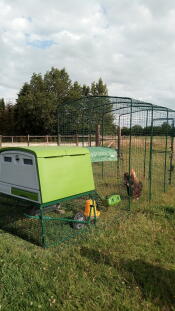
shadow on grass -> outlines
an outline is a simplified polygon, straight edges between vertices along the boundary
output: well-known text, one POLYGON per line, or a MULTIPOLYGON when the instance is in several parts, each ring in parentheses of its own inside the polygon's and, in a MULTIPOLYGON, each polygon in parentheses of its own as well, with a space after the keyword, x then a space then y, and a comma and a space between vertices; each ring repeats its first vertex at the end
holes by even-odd
MULTIPOLYGON (((31 204, 27 204, 22 202, 11 199, 8 199, 0 197, 0 229, 2 230, 1 235, 3 232, 7 232, 21 238, 38 246, 42 246, 42 225, 40 219, 32 219, 25 216, 25 214, 31 214, 33 208, 31 204)), ((44 222, 45 236, 48 246, 56 245, 60 243, 76 237, 78 233, 84 230, 75 230, 73 227, 73 223, 69 221, 48 220, 44 222)), ((71 221, 73 217, 68 214, 69 210, 73 213, 71 210, 71 205, 67 203, 67 214, 64 216, 55 212, 54 210, 50 209, 43 209, 44 215, 47 216, 59 218, 60 217, 66 218, 71 221)), ((33 212, 37 212, 36 215, 38 214, 38 208, 33 212)), ((72 211, 76 212, 75 207, 72 211)), ((79 202, 79 204, 83 202, 79 202)))
MULTIPOLYGON (((175 217, 175 208, 171 206, 158 206, 156 207, 144 209, 143 208, 142 213, 147 215, 151 217, 162 217, 162 216, 166 219, 170 221, 173 225, 174 227, 175 217)), ((137 211, 139 212, 142 210, 137 211)))
MULTIPOLYGON (((40 237, 39 239, 40 226, 39 222, 34 220, 28 220, 24 215, 24 213, 28 214, 28 212, 31 208, 32 207, 27 204, 21 205, 21 203, 15 200, 2 200, 5 198, 0 198, 1 199, 0 210, 0 229, 4 231, 19 237, 30 242, 35 244, 36 245, 40 245, 40 237)), ((0 233, 3 234, 3 232, 0 233)))
POLYGON ((81 255, 86 257, 93 261, 93 263, 99 264, 103 264, 111 266, 117 269, 120 273, 124 274, 125 278, 130 285, 139 287, 145 300, 149 300, 153 303, 161 308, 161 310, 172 311, 170 310, 175 310, 175 270, 168 270, 162 267, 151 264, 142 260, 121 260, 115 263, 111 257, 96 250, 83 247, 81 250, 81 255))
POLYGON ((166 269, 162 267, 153 265, 149 263, 145 262, 141 260, 125 260, 127 261, 121 262, 121 266, 126 270, 127 270, 134 279, 137 284, 140 288, 145 299, 151 299, 153 303, 160 306, 165 308, 161 310, 173 310, 175 306, 175 271, 166 269))
POLYGON ((165 207, 163 208, 165 213, 171 215, 175 215, 175 208, 171 207, 165 207))

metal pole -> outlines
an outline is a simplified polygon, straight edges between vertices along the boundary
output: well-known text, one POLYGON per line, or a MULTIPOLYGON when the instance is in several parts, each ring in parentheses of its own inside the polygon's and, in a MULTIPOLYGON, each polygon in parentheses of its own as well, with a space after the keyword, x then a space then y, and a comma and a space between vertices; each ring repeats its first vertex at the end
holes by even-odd
MULTIPOLYGON (((60 143, 60 130, 59 119, 58 106, 57 107, 57 144, 59 147, 60 143)), ((63 114, 63 120, 64 118, 64 112, 63 114)))
POLYGON ((2 146, 2 135, 0 135, 0 149, 2 146))
MULTIPOLYGON (((102 116, 101 130, 101 138, 102 136, 101 140, 102 138, 102 147, 104 143, 104 113, 102 116)), ((100 136, 100 133, 99 134, 100 136)))
POLYGON ((170 163, 169 178, 169 185, 171 185, 172 181, 172 174, 173 166, 174 150, 174 121, 173 119, 172 126, 171 141, 171 150, 170 159, 170 163))
POLYGON ((152 196, 152 166, 153 150, 153 133, 154 135, 153 130, 153 107, 152 105, 151 118, 151 131, 150 135, 151 133, 150 140, 150 150, 149 165, 149 199, 151 202, 152 196))
POLYGON ((61 144, 61 135, 59 133, 57 136, 57 145, 60 146, 61 144))
POLYGON ((41 228, 41 241, 42 245, 44 248, 47 247, 46 240, 46 231, 44 217, 43 213, 43 209, 44 208, 40 207, 40 214, 41 228))
MULTIPOLYGON (((146 172, 146 161, 147 147, 147 133, 145 133, 146 135, 145 134, 145 139, 144 154, 144 174, 143 174, 145 178, 146 172)), ((146 129, 147 131, 148 121, 148 111, 147 109, 146 122, 146 129)))
POLYGON ((82 120, 82 145, 84 148, 84 120, 85 122, 84 117, 84 113, 83 111, 82 120))
MULTIPOLYGON (((102 116, 101 128, 101 132, 102 142, 102 147, 104 144, 104 112, 102 116)), ((102 180, 104 177, 104 166, 105 164, 102 160, 102 180)), ((98 129, 97 127, 97 130, 99 137, 98 136, 100 142, 100 125, 98 129)))
POLYGON ((117 132, 118 141, 117 142, 117 153, 118 157, 117 162, 117 176, 119 172, 120 163, 121 151, 121 120, 119 115, 119 120, 117 132))
POLYGON ((164 164, 165 162, 164 167, 164 192, 166 192, 166 181, 167 165, 167 155, 168 139, 168 118, 169 114, 168 113, 168 108, 167 110, 167 123, 166 130, 165 145, 165 157, 164 164))
MULTIPOLYGON (((130 128, 129 143, 129 164, 128 162, 129 166, 129 183, 130 185, 130 180, 131 164, 132 164, 131 161, 132 159, 131 158, 132 154, 131 156, 132 148, 132 114, 133 110, 132 112, 133 108, 132 110, 133 106, 132 100, 131 98, 130 114, 130 128)), ((129 189, 129 210, 131 207, 131 195, 130 186, 129 189)))
MULTIPOLYGON (((92 144, 92 124, 93 126, 92 120, 90 117, 88 121, 89 125, 89 129, 88 127, 89 135, 89 145, 91 148, 92 144)), ((90 114, 91 116, 91 113, 90 114)))
POLYGON ((96 147, 100 145, 100 126, 101 125, 97 124, 96 129, 96 147))
POLYGON ((120 123, 121 119, 120 121, 120 117, 119 115, 119 119, 118 132, 118 158, 120 158, 121 152, 120 154, 121 148, 121 128, 120 123))

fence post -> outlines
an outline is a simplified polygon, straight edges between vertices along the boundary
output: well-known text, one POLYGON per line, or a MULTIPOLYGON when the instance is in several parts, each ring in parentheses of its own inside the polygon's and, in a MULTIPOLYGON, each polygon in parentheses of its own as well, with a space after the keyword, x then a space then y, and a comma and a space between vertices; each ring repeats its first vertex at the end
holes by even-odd
POLYGON ((89 145, 91 148, 92 142, 92 137, 90 133, 89 138, 89 145))
POLYGON ((99 146, 100 146, 100 126, 101 125, 97 124, 96 129, 96 147, 99 146))
POLYGON ((79 144, 78 135, 78 134, 75 135, 76 145, 77 147, 79 144))
POLYGON ((46 136, 46 143, 48 144, 49 141, 48 136, 47 134, 46 136))
POLYGON ((87 145, 90 146, 90 142, 91 138, 89 134, 88 137, 87 145))
POLYGON ((2 146, 2 135, 0 135, 0 149, 2 146))
POLYGON ((57 145, 59 146, 61 143, 61 136, 62 135, 58 134, 57 139, 57 145))
POLYGON ((27 138, 27 144, 29 147, 30 143, 30 135, 28 133, 27 138))
POLYGON ((14 140, 13 138, 14 138, 12 135, 11 139, 12 137, 12 141, 11 141, 13 145, 14 140))

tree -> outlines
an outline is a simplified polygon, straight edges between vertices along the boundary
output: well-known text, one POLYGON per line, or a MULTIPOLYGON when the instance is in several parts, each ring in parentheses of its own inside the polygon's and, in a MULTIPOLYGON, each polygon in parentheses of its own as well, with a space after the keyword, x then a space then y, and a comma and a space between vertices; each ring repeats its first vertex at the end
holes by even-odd
POLYGON ((42 133, 44 129, 43 118, 43 103, 45 99, 44 94, 44 87, 43 80, 41 74, 33 74, 31 78, 30 83, 25 83, 21 89, 18 95, 17 103, 15 107, 15 112, 16 128, 18 133, 20 134, 22 133, 26 135, 28 133, 36 135, 42 133))
POLYGON ((101 78, 100 78, 97 83, 93 82, 91 85, 91 87, 90 91, 91 95, 96 96, 107 96, 108 94, 108 92, 106 84, 104 84, 101 78))
POLYGON ((46 100, 45 112, 46 112, 47 131, 51 134, 56 134, 57 132, 57 119, 58 115, 62 114, 62 106, 63 102, 69 99, 71 99, 79 95, 80 92, 78 83, 76 81, 73 86, 72 83, 68 74, 64 68, 60 70, 56 68, 52 67, 50 71, 47 72, 44 76, 44 84, 46 100))
POLYGON ((107 85, 102 82, 104 81, 100 78, 97 83, 93 82, 91 85, 91 95, 96 96, 102 96, 101 98, 97 98, 97 100, 94 100, 94 109, 96 116, 96 123, 101 124, 101 131, 104 135, 113 134, 115 135, 117 130, 115 125, 114 124, 114 116, 112 112, 112 108, 113 106, 110 102, 107 96, 108 96, 108 92, 107 85))
POLYGON ((4 98, 1 98, 0 101, 0 112, 4 111, 5 109, 5 103, 4 98))
POLYGON ((3 135, 13 135, 14 133, 15 124, 14 123, 14 106, 11 102, 7 102, 6 105, 3 98, 1 101, 0 99, 0 134, 3 135))
POLYGON ((0 100, 0 134, 3 134, 4 128, 4 117, 5 103, 3 98, 1 99, 0 100))
MULTIPOLYGON (((65 132, 64 127, 71 133, 77 133, 77 131, 82 132, 82 128, 85 128, 82 118, 82 114, 85 109, 88 113, 89 106, 87 107, 86 100, 82 100, 80 105, 77 100, 74 104, 64 106, 64 103, 87 96, 96 95, 94 96, 106 96, 108 92, 106 84, 104 84, 101 78, 97 82, 93 82, 91 86, 85 85, 81 86, 76 80, 73 84, 69 76, 69 75, 64 68, 60 70, 53 67, 43 75, 34 73, 31 78, 29 83, 25 83, 20 90, 14 112, 15 112, 16 130, 18 134, 31 134, 36 135, 53 134, 57 134, 57 116, 59 116, 60 126, 63 132, 65 132)), ((100 101, 98 101, 98 106, 95 107, 96 111, 95 115, 90 116, 92 117, 96 117, 96 123, 104 111, 100 101)), ((105 116, 107 122, 112 126, 113 126, 112 114, 108 113, 105 116)), ((102 100, 108 100, 106 99, 102 97, 102 100)))
POLYGON ((80 84, 76 81, 76 83, 75 81, 71 87, 70 86, 69 94, 68 96, 70 100, 73 99, 73 100, 75 99, 79 99, 82 95, 83 89, 80 84))
POLYGON ((132 132, 131 130, 132 134, 133 135, 142 135, 143 133, 143 129, 141 125, 136 125, 132 126, 132 132))
POLYGON ((165 134, 163 135, 169 134, 167 135, 171 134, 172 130, 172 127, 169 123, 165 122, 161 125, 161 134, 165 134))
POLYGON ((130 129, 127 127, 122 127, 121 131, 121 135, 124 136, 128 136, 130 133, 130 129))
POLYGON ((42 79, 41 74, 34 73, 31 78, 30 83, 25 83, 19 92, 15 111, 16 119, 16 126, 18 133, 38 135, 49 134, 56 134, 57 124, 57 108, 63 103, 64 99, 69 97, 70 90, 75 91, 77 85, 76 84, 71 88, 71 81, 68 74, 66 72, 64 68, 60 70, 55 68, 51 68, 51 70, 46 73, 42 79))
POLYGON ((82 88, 82 95, 85 96, 89 96, 90 94, 90 87, 84 84, 82 88))

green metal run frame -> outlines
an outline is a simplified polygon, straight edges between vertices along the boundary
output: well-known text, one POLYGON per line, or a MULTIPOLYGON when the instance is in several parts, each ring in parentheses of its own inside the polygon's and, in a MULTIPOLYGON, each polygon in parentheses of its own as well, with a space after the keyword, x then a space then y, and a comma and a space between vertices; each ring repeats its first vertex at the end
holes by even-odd
MULTIPOLYGON (((40 207, 40 215, 34 216, 28 214, 24 214, 26 218, 38 220, 40 221, 42 230, 41 241, 42 245, 40 245, 44 248, 47 248, 54 245, 48 244, 47 244, 46 240, 47 230, 46 232, 45 222, 48 221, 55 221, 67 223, 79 223, 87 225, 91 225, 93 223, 95 226, 97 219, 95 206, 91 204, 90 209, 90 214, 87 218, 87 220, 83 221, 79 220, 60 217, 56 217, 44 216, 43 211, 43 207, 40 207), (91 217, 92 213, 94 215, 93 220, 91 217)), ((57 242, 54 244, 56 245, 59 243, 57 242)), ((81 233, 81 230, 79 230, 79 233, 81 233)), ((66 239, 68 238, 67 236, 66 239)))
MULTIPOLYGON (((100 137, 101 145, 104 146, 106 142, 106 138, 112 131, 115 138, 114 146, 118 149, 118 160, 117 167, 121 169, 117 171, 123 172, 118 178, 122 179, 122 174, 126 171, 130 172, 134 166, 136 172, 144 183, 148 185, 146 190, 149 201, 153 199, 155 191, 155 185, 158 181, 157 174, 158 176, 158 165, 153 165, 156 160, 162 163, 162 157, 161 155, 155 159, 155 152, 154 147, 155 141, 160 144, 160 148, 164 155, 164 167, 162 166, 161 182, 163 185, 163 191, 167 191, 168 186, 172 184, 173 175, 174 149, 174 128, 175 110, 153 104, 149 102, 142 101, 127 97, 103 96, 89 96, 78 99, 64 102, 60 112, 58 108, 58 136, 82 135, 82 139, 79 143, 85 146, 87 145, 86 136, 91 135, 90 144, 92 146, 92 136, 96 134, 96 127, 99 123, 101 130, 100 137), (155 123, 159 123, 160 129, 164 122, 167 124, 166 129, 163 133, 155 133, 155 123), (134 129, 138 124, 142 129, 142 134, 138 132, 136 133, 134 129), (75 118, 70 116, 72 111, 75 111, 75 118), (169 170, 168 167, 168 154, 170 157, 169 170), (110 119, 113 127, 112 130, 109 125, 110 119), (125 128, 128 130, 125 138, 124 133, 125 128), (117 129, 121 136, 119 141, 117 129), (167 185, 167 173, 169 174, 167 185), (142 143, 142 147, 138 146, 142 143), (171 126, 168 125, 171 121, 171 126), (138 159, 140 156, 143 159, 138 159)), ((105 182, 104 165, 103 162, 101 167, 103 179, 105 182)), ((130 209, 132 202, 131 197, 129 194, 128 203, 130 209)), ((62 144, 72 143, 65 140, 62 144)))
MULTIPOLYGON (((60 242, 50 243, 48 244, 46 240, 47 235, 46 222, 53 221, 68 223, 79 223, 84 224, 89 226, 89 225, 93 224, 95 225, 97 220, 96 209, 93 203, 90 207, 90 213, 88 217, 87 217, 85 221, 83 221, 65 217, 53 217, 45 215, 44 214, 44 207, 53 206, 54 204, 58 204, 66 201, 70 201, 73 199, 80 198, 83 196, 87 196, 93 200, 93 201, 100 197, 98 195, 95 191, 90 191, 85 193, 84 193, 54 201, 50 202, 46 204, 35 204, 39 209, 40 211, 40 215, 32 215, 24 213, 24 216, 29 219, 37 220, 40 222, 41 226, 41 245, 43 248, 47 248, 51 246, 57 245, 60 242), (94 214, 93 218, 90 216, 94 214)), ((62 242, 70 238, 70 236, 67 236, 62 242)), ((75 231, 81 233, 83 229, 81 230, 77 230, 75 231)))
MULTIPOLYGON (((167 117, 165 118, 157 118, 153 119, 153 125, 155 122, 164 121, 165 121, 167 126, 166 125, 165 142, 165 149, 163 150, 157 151, 165 154, 164 163, 164 192, 166 192, 166 182, 167 164, 167 160, 168 152, 170 155, 170 161, 169 178, 169 183, 171 186, 172 172, 172 166, 174 151, 174 147, 173 149, 174 143, 174 134, 171 135, 171 146, 169 152, 168 149, 168 124, 171 120, 172 122, 172 128, 174 133, 174 118, 169 118, 169 112, 167 108, 167 117)), ((155 151, 153 148, 152 150, 153 154, 155 151)), ((153 136, 154 138, 154 135, 153 136)))

